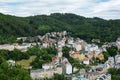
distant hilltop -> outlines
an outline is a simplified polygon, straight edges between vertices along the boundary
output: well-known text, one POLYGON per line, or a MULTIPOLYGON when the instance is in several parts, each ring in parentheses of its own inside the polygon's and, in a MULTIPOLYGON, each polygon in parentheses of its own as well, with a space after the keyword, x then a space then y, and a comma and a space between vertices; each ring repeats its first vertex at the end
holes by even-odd
POLYGON ((29 37, 30 36, 43 35, 48 32, 58 31, 62 31, 66 30, 67 31, 72 33, 70 35, 74 37, 78 37, 90 42, 93 39, 98 39, 102 42, 106 42, 115 41, 119 36, 120 38, 120 19, 118 20, 106 20, 96 17, 92 18, 88 18, 74 14, 70 13, 63 13, 65 14, 58 13, 54 13, 50 15, 39 15, 27 17, 19 17, 8 15, 0 14, 0 43, 10 43, 14 42, 16 38, 21 36, 25 36, 29 37))

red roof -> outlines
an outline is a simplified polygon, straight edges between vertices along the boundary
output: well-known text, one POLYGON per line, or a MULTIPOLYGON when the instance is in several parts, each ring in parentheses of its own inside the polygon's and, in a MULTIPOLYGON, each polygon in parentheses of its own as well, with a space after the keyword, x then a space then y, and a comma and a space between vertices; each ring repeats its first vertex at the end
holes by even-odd
POLYGON ((74 53, 74 54, 78 54, 81 53, 77 51, 75 52, 74 53))
POLYGON ((89 61, 89 58, 84 58, 84 61, 89 61))
POLYGON ((52 62, 56 60, 58 58, 54 57, 52 58, 52 62))

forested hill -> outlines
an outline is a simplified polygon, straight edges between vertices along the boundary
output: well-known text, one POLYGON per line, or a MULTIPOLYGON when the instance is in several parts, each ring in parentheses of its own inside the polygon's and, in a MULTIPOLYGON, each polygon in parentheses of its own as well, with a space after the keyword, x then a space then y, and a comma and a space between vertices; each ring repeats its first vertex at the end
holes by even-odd
POLYGON ((42 35, 46 33, 47 32, 57 31, 61 31, 65 30, 70 32, 72 33, 71 35, 75 37, 79 37, 88 41, 89 41, 94 38, 96 39, 96 38, 101 40, 104 41, 113 41, 118 37, 120 37, 120 20, 105 20, 100 18, 94 17, 96 18, 86 18, 82 16, 77 15, 69 13, 64 14, 56 13, 55 13, 48 16, 49 15, 41 15, 26 17, 17 17, 8 15, 0 14, 0 43, 5 43, 14 41, 16 37, 21 36, 31 36, 42 35))

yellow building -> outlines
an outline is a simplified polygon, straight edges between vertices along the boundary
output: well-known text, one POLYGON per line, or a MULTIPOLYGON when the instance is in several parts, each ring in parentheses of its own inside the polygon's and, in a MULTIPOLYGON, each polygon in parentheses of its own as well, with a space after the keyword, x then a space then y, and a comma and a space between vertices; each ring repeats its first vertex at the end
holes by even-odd
POLYGON ((75 54, 74 53, 73 58, 78 58, 76 59, 82 60, 86 57, 85 56, 84 54, 75 54))
POLYGON ((100 60, 104 60, 104 56, 101 52, 100 54, 97 55, 99 56, 97 56, 100 60))

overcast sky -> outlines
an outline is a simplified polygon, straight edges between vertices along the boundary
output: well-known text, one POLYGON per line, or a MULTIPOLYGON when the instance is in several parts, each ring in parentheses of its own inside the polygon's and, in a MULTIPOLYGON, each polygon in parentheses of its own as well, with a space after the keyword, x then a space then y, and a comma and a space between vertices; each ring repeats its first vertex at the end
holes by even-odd
POLYGON ((120 19, 120 0, 0 0, 0 13, 8 14, 12 15, 26 17, 24 16, 29 16, 45 14, 56 13, 72 13, 83 16, 88 17, 98 17, 106 19, 120 19))

